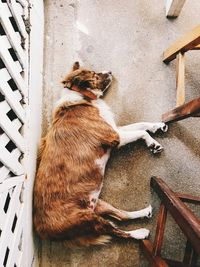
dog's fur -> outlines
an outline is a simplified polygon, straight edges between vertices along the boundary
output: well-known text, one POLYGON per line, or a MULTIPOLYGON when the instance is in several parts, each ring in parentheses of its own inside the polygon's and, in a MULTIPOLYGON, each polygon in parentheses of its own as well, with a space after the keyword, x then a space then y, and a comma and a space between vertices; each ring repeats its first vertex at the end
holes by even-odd
POLYGON ((117 236, 127 238, 131 238, 142 239, 147 237, 150 232, 146 229, 141 229, 133 231, 123 231, 114 226, 110 221, 103 219, 103 215, 109 215, 119 220, 124 220, 142 217, 150 217, 152 210, 151 206, 139 211, 128 212, 117 209, 98 198, 101 190, 106 163, 109 158, 111 149, 115 147, 124 145, 142 138, 150 148, 152 152, 157 153, 162 150, 162 146, 151 137, 147 132, 147 130, 154 133, 159 129, 166 131, 167 129, 166 125, 162 123, 141 123, 120 127, 116 126, 111 112, 106 104, 102 100, 98 99, 109 86, 111 82, 111 73, 97 73, 81 68, 76 61, 70 74, 66 76, 63 82, 65 89, 63 97, 58 102, 53 114, 53 120, 52 125, 48 133, 41 143, 39 155, 39 164, 34 187, 34 225, 37 232, 42 239, 61 240, 69 245, 86 246, 93 244, 103 244, 109 241, 111 236, 117 236))

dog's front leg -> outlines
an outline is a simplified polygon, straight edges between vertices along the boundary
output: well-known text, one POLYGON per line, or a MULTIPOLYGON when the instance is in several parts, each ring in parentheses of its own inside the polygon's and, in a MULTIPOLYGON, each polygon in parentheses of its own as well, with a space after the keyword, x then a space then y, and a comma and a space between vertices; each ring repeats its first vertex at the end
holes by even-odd
POLYGON ((140 139, 143 139, 148 147, 150 148, 151 152, 156 153, 160 153, 163 149, 163 147, 155 140, 145 131, 140 130, 136 131, 125 131, 121 129, 119 129, 118 132, 120 138, 120 142, 119 147, 123 146, 129 143, 134 142, 140 139))
POLYGON ((164 131, 162 132, 166 132, 168 130, 168 126, 164 123, 160 122, 155 123, 147 122, 138 122, 140 123, 136 123, 119 127, 119 129, 126 131, 132 131, 141 130, 148 131, 154 133, 159 130, 164 131))

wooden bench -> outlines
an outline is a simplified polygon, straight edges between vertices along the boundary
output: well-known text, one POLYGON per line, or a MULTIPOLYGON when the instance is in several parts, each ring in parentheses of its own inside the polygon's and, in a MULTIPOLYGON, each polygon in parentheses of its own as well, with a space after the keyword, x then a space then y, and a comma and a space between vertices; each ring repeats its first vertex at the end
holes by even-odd
POLYGON ((177 193, 173 192, 161 178, 153 177, 151 179, 151 186, 158 195, 161 200, 161 204, 157 221, 157 225, 155 237, 153 245, 150 240, 142 240, 140 243, 141 248, 149 262, 150 266, 157 267, 196 267, 198 256, 200 253, 200 221, 188 207, 183 203, 186 202, 196 204, 200 204, 200 197, 177 193), (163 259, 161 256, 161 252, 163 241, 167 215, 168 211, 169 212, 184 234, 186 236, 187 240, 184 257, 182 262, 180 262, 168 259, 163 259))

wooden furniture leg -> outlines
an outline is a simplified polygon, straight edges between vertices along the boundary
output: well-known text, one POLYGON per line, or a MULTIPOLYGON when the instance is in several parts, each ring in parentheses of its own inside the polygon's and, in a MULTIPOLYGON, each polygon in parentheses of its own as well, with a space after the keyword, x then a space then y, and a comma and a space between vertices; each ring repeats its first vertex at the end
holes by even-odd
POLYGON ((166 14, 167 18, 176 18, 180 13, 183 6, 185 2, 185 0, 167 0, 166 3, 166 14))
POLYGON ((200 98, 197 98, 185 104, 185 53, 190 50, 195 50, 200 49, 200 24, 192 30, 179 39, 164 52, 163 61, 168 64, 169 62, 176 58, 177 63, 176 72, 176 87, 177 91, 176 104, 176 108, 169 111, 162 115, 162 122, 169 123, 185 119, 192 116, 195 117, 199 116, 200 110, 200 98))
POLYGON ((162 115, 162 121, 166 123, 171 123, 177 121, 182 120, 189 117, 198 115, 200 111, 200 97, 198 98, 193 100, 172 110, 162 115))
POLYGON ((156 191, 162 202, 160 208, 157 223, 156 234, 153 245, 150 240, 144 240, 140 242, 140 246, 149 262, 150 266, 155 267, 168 267, 166 266, 175 267, 196 267, 197 263, 198 255, 200 255, 200 221, 193 213, 182 201, 195 204, 200 204, 200 197, 197 197, 185 194, 177 193, 173 192, 161 178, 153 177, 151 179, 151 187, 156 191), (182 231, 187 238, 187 243, 186 245, 184 258, 182 262, 177 261, 169 259, 162 259, 161 255, 161 251, 164 235, 164 231, 166 222, 167 212, 169 212, 179 226, 182 231))
POLYGON ((165 226, 167 217, 167 210, 163 203, 162 203, 160 207, 160 209, 158 217, 156 233, 154 243, 153 249, 153 253, 156 257, 157 255, 160 256, 161 254, 161 248, 163 243, 164 233, 165 226))
POLYGON ((176 57, 177 58, 176 77, 176 86, 177 92, 176 103, 176 107, 183 105, 185 101, 185 54, 183 54, 180 52, 179 53, 176 57))

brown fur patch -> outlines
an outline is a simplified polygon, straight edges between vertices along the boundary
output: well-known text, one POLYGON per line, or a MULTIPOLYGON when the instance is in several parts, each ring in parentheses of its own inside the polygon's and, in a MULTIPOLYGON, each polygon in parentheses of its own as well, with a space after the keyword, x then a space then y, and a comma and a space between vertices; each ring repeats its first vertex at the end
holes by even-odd
POLYGON ((89 209, 89 195, 94 191, 99 189, 102 183, 103 177, 94 160, 100 158, 108 148, 115 146, 119 143, 119 135, 100 117, 98 108, 84 102, 78 105, 73 105, 69 106, 65 104, 57 108, 54 113, 52 127, 46 136, 42 141, 39 154, 39 164, 34 187, 34 224, 36 232, 44 239, 49 238, 53 240, 67 240, 73 242, 77 238, 77 242, 82 244, 84 239, 85 244, 93 243, 97 243, 107 242, 108 238, 103 241, 100 237, 108 233, 111 226, 110 224, 96 215, 93 211, 89 209))

